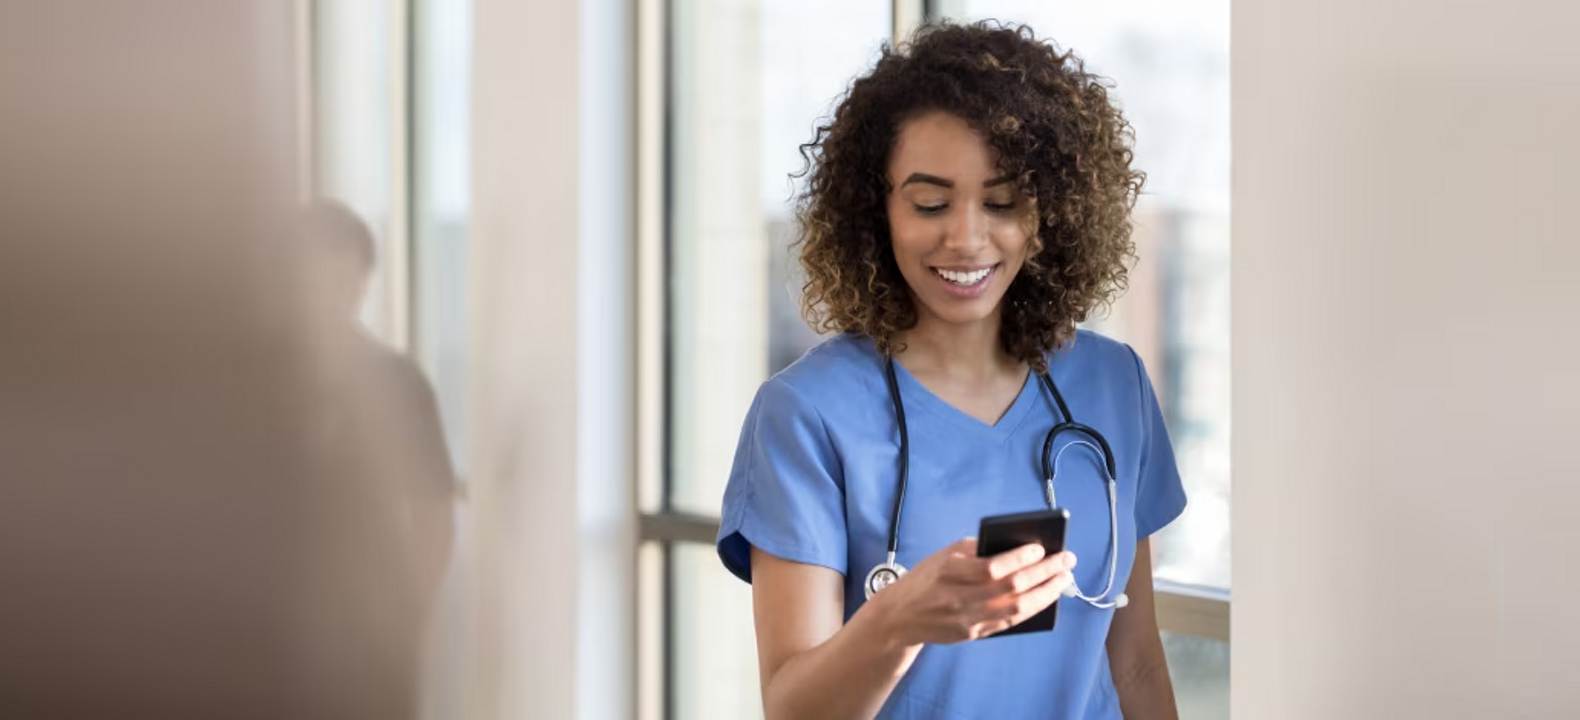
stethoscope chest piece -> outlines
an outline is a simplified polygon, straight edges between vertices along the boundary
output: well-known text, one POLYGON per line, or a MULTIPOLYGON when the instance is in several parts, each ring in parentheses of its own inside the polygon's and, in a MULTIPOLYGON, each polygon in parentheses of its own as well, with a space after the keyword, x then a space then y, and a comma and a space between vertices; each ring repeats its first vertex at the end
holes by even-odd
POLYGON ((906 573, 906 568, 891 560, 874 566, 867 575, 864 583, 865 597, 869 600, 880 591, 897 581, 906 573))

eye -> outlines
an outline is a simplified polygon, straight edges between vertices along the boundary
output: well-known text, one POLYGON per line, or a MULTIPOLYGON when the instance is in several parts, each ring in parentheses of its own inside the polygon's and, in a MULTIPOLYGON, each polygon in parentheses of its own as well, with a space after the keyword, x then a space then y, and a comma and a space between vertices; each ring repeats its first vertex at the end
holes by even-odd
POLYGON ((933 205, 915 204, 914 207, 919 214, 926 215, 936 215, 942 212, 948 208, 947 202, 933 205))
POLYGON ((1016 204, 1012 202, 1010 203, 986 203, 985 207, 989 210, 996 213, 1005 214, 1012 212, 1016 208, 1016 204))

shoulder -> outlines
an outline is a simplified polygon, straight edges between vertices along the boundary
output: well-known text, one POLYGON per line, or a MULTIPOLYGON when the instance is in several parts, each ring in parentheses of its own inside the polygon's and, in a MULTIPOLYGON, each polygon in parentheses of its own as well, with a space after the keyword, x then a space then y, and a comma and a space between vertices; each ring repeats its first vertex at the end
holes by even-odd
POLYGON ((363 336, 361 342, 363 355, 366 360, 367 379, 378 385, 376 389, 409 404, 426 406, 435 403, 434 392, 422 370, 410 356, 395 350, 375 339, 363 336))
POLYGON ((1143 360, 1136 350, 1126 343, 1098 332, 1083 329, 1078 331, 1072 340, 1049 356, 1049 369, 1056 377, 1096 388, 1103 388, 1117 397, 1127 395, 1140 398, 1144 403, 1150 392, 1151 383, 1143 360))
POLYGON ((1049 355, 1050 367, 1065 365, 1086 373, 1111 374, 1122 377, 1128 373, 1133 381, 1141 359, 1130 345, 1095 331, 1079 329, 1073 339, 1049 355))
POLYGON ((875 381, 881 385, 883 360, 871 341, 861 336, 842 334, 828 339, 810 349, 800 358, 765 382, 759 394, 759 403, 769 410, 785 404, 812 410, 825 411, 864 397, 872 392, 875 381))

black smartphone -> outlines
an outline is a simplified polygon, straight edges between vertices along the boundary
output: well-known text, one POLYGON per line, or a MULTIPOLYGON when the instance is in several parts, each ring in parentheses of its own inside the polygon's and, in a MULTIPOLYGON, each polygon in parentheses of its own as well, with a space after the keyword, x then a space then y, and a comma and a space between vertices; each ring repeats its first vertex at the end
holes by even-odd
MULTIPOLYGON (((1049 556, 1063 551, 1069 515, 1067 509, 1057 509, 984 517, 980 522, 978 538, 978 557, 991 557, 1032 543, 1041 544, 1049 556)), ((1052 630, 1056 624, 1058 601, 1039 613, 1017 625, 989 637, 994 637, 1052 630)))

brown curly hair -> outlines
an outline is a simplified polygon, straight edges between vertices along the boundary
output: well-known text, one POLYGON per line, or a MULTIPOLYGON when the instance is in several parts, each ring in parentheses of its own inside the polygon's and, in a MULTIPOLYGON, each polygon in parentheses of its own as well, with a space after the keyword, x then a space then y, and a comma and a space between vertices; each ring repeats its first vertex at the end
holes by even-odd
POLYGON ((1077 325, 1124 290, 1133 253, 1131 212, 1146 176, 1131 167, 1133 130, 1109 96, 1108 81, 1086 71, 1082 60, 1036 38, 1030 28, 987 22, 968 25, 943 24, 925 27, 897 49, 886 46, 873 70, 854 81, 828 123, 818 126, 812 141, 801 146, 808 184, 797 200, 799 261, 806 274, 801 303, 804 316, 816 331, 855 333, 871 337, 886 356, 896 352, 894 336, 917 323, 917 311, 894 257, 887 214, 888 161, 903 122, 931 111, 949 112, 971 125, 995 152, 1000 169, 1013 176, 1031 208, 1028 259, 1003 298, 1001 338, 1006 352, 1042 371, 1048 354, 1073 337, 1077 325))

